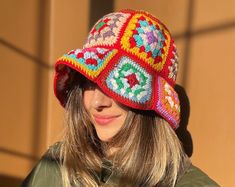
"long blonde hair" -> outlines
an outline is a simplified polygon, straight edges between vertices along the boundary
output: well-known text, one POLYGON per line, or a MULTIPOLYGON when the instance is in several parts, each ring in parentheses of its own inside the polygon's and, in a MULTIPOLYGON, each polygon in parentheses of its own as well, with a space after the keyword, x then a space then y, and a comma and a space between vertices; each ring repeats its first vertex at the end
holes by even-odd
POLYGON ((116 152, 108 158, 112 160, 114 170, 119 171, 119 182, 118 186, 174 186, 179 176, 183 171, 188 159, 182 149, 179 139, 171 127, 165 120, 153 113, 144 111, 130 110, 123 126, 120 130, 109 142, 105 143, 100 141, 97 136, 88 114, 83 106, 82 95, 82 90, 79 86, 75 86, 71 91, 69 95, 66 107, 66 128, 60 151, 61 170, 64 187, 80 184, 82 186, 103 186, 100 182, 97 173, 101 170, 101 166, 103 158, 107 157, 107 150, 112 147, 117 148, 116 152))

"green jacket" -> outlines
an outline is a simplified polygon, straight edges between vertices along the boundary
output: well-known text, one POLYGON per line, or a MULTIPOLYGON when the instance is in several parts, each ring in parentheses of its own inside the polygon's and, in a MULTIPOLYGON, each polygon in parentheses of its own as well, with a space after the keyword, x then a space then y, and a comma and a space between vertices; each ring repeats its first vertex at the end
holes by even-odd
MULTIPOLYGON (((60 172, 58 161, 50 156, 49 152, 47 152, 23 182, 21 187, 62 187, 61 173, 60 172)), ((220 186, 216 183, 198 168, 192 165, 191 165, 177 183, 175 187, 218 187, 220 186)), ((114 173, 110 175, 110 171, 107 170, 101 173, 101 181, 106 181, 106 184, 110 184, 111 187, 115 180, 115 178, 114 173)))

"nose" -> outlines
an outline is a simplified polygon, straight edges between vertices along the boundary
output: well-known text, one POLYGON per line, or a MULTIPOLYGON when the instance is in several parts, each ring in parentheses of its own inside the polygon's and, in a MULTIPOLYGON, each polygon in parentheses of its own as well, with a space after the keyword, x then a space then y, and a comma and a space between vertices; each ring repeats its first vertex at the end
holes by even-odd
POLYGON ((100 111, 101 110, 105 108, 108 108, 112 106, 112 99, 110 97, 103 93, 103 91, 96 87, 94 90, 94 92, 92 100, 92 104, 93 108, 100 111))

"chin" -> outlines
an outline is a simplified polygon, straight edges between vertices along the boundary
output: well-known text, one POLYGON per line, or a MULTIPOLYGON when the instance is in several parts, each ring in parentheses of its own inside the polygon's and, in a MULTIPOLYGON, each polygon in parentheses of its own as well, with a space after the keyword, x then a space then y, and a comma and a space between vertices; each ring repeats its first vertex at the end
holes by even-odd
POLYGON ((100 140, 104 142, 108 142, 113 136, 108 133, 106 133, 102 132, 102 133, 97 132, 97 135, 100 140))
POLYGON ((118 131, 118 129, 108 128, 108 130, 106 126, 104 129, 104 127, 96 125, 94 125, 96 132, 97 135, 100 140, 104 142, 108 142, 114 135, 115 137, 115 135, 118 131))
POLYGON ((113 137, 110 137, 98 135, 98 137, 101 141, 106 142, 107 142, 113 137))

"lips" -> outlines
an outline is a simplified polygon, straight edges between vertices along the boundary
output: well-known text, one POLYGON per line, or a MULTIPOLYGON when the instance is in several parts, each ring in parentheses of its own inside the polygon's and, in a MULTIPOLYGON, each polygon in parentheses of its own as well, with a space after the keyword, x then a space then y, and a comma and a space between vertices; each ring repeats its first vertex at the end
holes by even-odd
POLYGON ((119 115, 100 115, 94 114, 93 116, 96 123, 100 125, 107 125, 114 121, 115 120, 121 116, 119 115))

